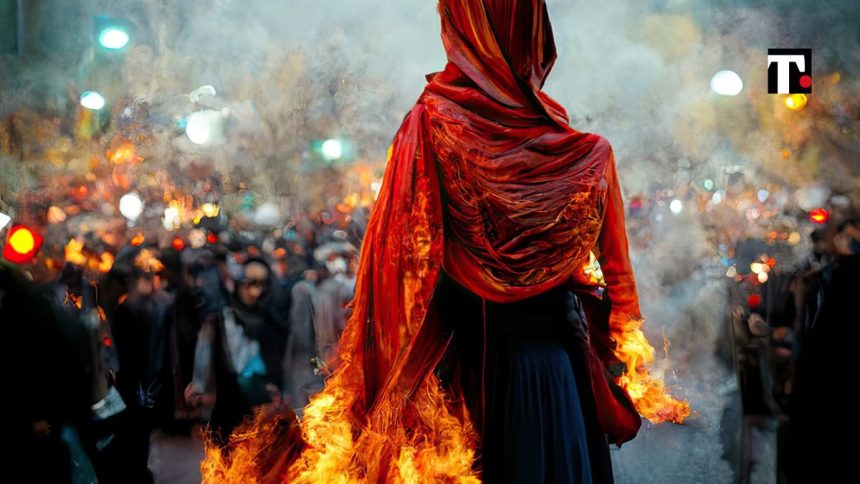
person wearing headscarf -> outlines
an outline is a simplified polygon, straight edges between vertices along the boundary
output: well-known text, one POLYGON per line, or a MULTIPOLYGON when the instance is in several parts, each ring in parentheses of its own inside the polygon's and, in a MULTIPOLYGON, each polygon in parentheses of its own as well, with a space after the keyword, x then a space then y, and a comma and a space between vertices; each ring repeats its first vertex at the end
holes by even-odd
POLYGON ((630 398, 606 370, 612 362, 609 338, 642 324, 625 227, 624 209, 613 151, 606 138, 570 128, 564 108, 541 90, 557 56, 545 0, 439 0, 442 38, 448 60, 444 70, 427 76, 428 83, 394 138, 383 180, 361 247, 352 311, 341 338, 332 376, 304 410, 302 451, 283 473, 294 482, 312 482, 330 471, 369 482, 386 482, 418 475, 429 481, 479 477, 489 482, 612 482, 607 442, 621 445, 635 437, 642 422, 630 398), (605 292, 584 271, 595 251, 605 280, 605 292))

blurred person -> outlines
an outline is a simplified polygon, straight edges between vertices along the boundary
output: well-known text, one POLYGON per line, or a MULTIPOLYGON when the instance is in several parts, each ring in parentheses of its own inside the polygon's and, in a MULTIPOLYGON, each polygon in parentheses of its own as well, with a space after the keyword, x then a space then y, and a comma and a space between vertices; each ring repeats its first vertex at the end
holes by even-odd
POLYGON ((303 408, 307 405, 310 396, 322 389, 323 378, 320 367, 323 363, 319 358, 315 325, 315 316, 317 303, 317 285, 320 277, 317 269, 307 269, 302 278, 292 286, 290 314, 288 323, 289 333, 283 365, 284 373, 283 393, 287 405, 301 417, 303 408))
POLYGON ((831 240, 822 242, 832 253, 831 260, 820 271, 820 284, 815 302, 817 308, 811 322, 801 339, 790 402, 790 422, 787 433, 788 459, 788 483, 835 482, 854 472, 848 449, 837 444, 853 434, 856 426, 850 413, 838 404, 840 387, 844 380, 843 372, 854 365, 853 357, 860 327, 857 302, 858 288, 860 284, 860 252, 854 250, 860 240, 856 219, 839 224, 831 240), (829 421, 828 415, 834 415, 847 422, 829 421))
POLYGON ((4 324, 5 337, 15 343, 4 352, 4 358, 10 358, 6 368, 18 368, 11 372, 7 386, 14 394, 6 411, 12 418, 10 441, 14 443, 4 454, 11 464, 9 472, 13 475, 25 475, 33 482, 94 482, 108 475, 101 453, 114 437, 116 417, 125 407, 116 390, 109 385, 98 349, 100 338, 99 325, 65 309, 53 283, 37 289, 17 268, 0 261, 0 319, 4 324))
POLYGON ((335 354, 337 343, 346 324, 350 311, 346 306, 353 297, 355 286, 355 273, 350 271, 350 262, 357 251, 353 247, 342 252, 332 252, 324 262, 329 275, 318 286, 316 291, 314 321, 315 336, 318 356, 324 361, 330 361, 335 354))
POLYGON ((221 305, 207 300, 206 289, 199 275, 208 268, 214 271, 215 259, 208 250, 187 250, 182 253, 179 272, 180 276, 176 279, 175 298, 165 311, 166 359, 162 370, 164 384, 158 405, 160 426, 166 433, 173 434, 188 435, 195 420, 200 417, 200 413, 186 403, 185 392, 193 378, 195 350, 197 339, 208 310, 214 306, 221 310, 221 305))
POLYGON ((208 265, 204 259, 193 265, 189 271, 192 299, 195 303, 194 311, 195 317, 200 319, 200 326, 195 338, 192 373, 190 381, 183 391, 182 395, 189 410, 195 417, 200 418, 206 422, 209 435, 221 444, 232 431, 251 411, 251 406, 240 389, 237 373, 231 360, 231 356, 227 347, 223 317, 225 301, 220 278, 221 271, 214 260, 208 265))
POLYGON ((117 460, 122 463, 121 477, 128 482, 152 482, 153 478, 148 466, 150 435, 156 420, 155 408, 163 382, 161 376, 166 348, 166 336, 164 332, 164 313, 169 301, 159 289, 157 272, 164 268, 149 249, 136 250, 128 271, 127 292, 113 314, 111 326, 119 362, 116 380, 117 389, 128 407, 124 414, 123 424, 117 435, 117 460))
MULTIPOLYGON (((194 356, 194 368, 192 380, 185 390, 186 402, 193 408, 203 407, 205 413, 211 413, 210 423, 214 432, 221 437, 229 436, 229 432, 246 416, 250 415, 253 407, 266 404, 280 405, 281 364, 286 344, 286 328, 268 310, 265 301, 271 282, 271 271, 263 259, 249 257, 241 266, 242 272, 236 276, 235 291, 230 300, 219 311, 214 308, 207 310, 197 338, 194 356)), ((212 279, 219 274, 208 269, 197 276, 208 278, 210 282, 197 283, 208 293, 218 292, 212 279)))
POLYGON ((237 281, 230 307, 225 312, 225 321, 229 324, 234 324, 242 328, 245 335, 258 345, 260 358, 264 368, 261 374, 269 388, 268 392, 278 391, 282 381, 282 372, 281 363, 285 353, 287 334, 287 323, 279 319, 271 309, 269 303, 274 279, 268 263, 260 257, 252 257, 243 261, 241 276, 237 281))
POLYGON ((833 241, 835 253, 839 256, 848 256, 860 254, 860 220, 855 219, 845 221, 839 225, 833 241))

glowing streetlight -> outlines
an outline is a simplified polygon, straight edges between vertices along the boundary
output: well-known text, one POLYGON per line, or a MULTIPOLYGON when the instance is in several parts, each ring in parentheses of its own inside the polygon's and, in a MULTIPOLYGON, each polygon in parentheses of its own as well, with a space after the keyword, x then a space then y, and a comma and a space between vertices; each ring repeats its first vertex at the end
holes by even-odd
POLYGON ((95 91, 86 91, 81 95, 80 102, 82 106, 88 109, 97 111, 102 109, 106 103, 104 97, 99 93, 95 91))
POLYGON ((670 204, 670 209, 672 213, 677 214, 681 212, 683 208, 683 204, 681 200, 677 199, 674 199, 670 204))
POLYGON ((188 118, 186 128, 186 133, 189 139, 194 143, 200 145, 209 145, 216 144, 223 141, 223 123, 224 117, 222 112, 214 110, 208 109, 192 113, 188 118))
POLYGON ((131 192, 121 196, 119 203, 119 211, 124 217, 130 221, 136 221, 142 213, 144 204, 139 195, 135 192, 131 192))
POLYGON ((170 206, 165 208, 163 213, 162 224, 165 229, 171 231, 176 230, 180 228, 181 224, 180 214, 178 208, 174 206, 170 206))
POLYGON ((333 161, 338 159, 342 157, 343 153, 343 147, 342 143, 338 140, 334 139, 329 139, 324 141, 321 148, 323 157, 329 161, 333 161))
POLYGON ((737 96, 743 89, 743 82, 740 76, 732 70, 721 70, 714 74, 710 82, 710 88, 714 93, 725 96, 737 96))
POLYGON ((98 41, 101 46, 107 49, 116 50, 121 49, 127 45, 130 40, 130 36, 126 30, 120 27, 112 25, 101 30, 98 36, 98 41))

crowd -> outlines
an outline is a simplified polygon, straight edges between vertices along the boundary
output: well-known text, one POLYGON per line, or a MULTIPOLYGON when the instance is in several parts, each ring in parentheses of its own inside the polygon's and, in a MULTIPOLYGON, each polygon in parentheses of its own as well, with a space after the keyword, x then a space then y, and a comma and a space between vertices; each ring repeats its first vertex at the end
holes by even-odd
POLYGON ((229 436, 232 429, 261 406, 288 408, 300 415, 310 396, 321 389, 340 334, 349 315, 362 227, 354 221, 341 224, 323 215, 307 216, 277 239, 269 232, 232 237, 216 237, 197 248, 176 243, 166 246, 133 240, 118 252, 110 272, 94 274, 84 266, 68 261, 57 273, 42 273, 43 268, 17 266, 0 261, 0 319, 8 330, 13 414, 27 417, 15 419, 13 442, 23 442, 10 455, 13 463, 38 482, 153 482, 148 460, 152 431, 188 436, 202 428, 215 443, 229 436))

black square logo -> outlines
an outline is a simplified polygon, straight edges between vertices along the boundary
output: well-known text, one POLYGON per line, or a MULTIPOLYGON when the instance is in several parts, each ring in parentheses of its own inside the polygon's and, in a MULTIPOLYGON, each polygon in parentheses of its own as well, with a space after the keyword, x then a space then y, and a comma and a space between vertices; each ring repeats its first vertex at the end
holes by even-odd
POLYGON ((768 92, 774 94, 792 94, 799 93, 810 94, 812 90, 812 82, 811 49, 768 49, 768 92))

